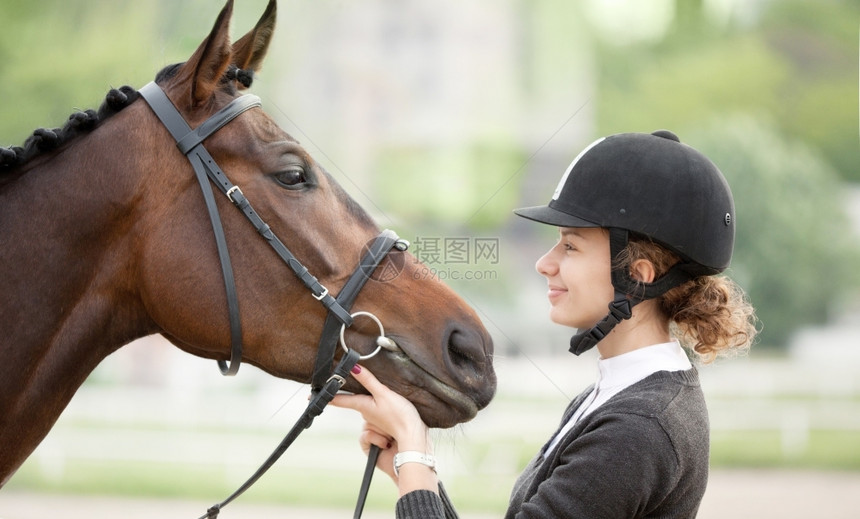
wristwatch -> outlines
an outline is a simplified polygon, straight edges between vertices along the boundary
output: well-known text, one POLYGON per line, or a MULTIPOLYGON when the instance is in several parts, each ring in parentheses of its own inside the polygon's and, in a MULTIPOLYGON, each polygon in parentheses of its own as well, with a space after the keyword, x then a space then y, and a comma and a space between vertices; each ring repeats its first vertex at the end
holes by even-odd
POLYGON ((425 465, 435 472, 436 472, 436 461, 434 456, 424 453, 416 451, 405 451, 397 453, 394 457, 394 471, 396 476, 399 476, 399 468, 406 463, 419 463, 425 465))

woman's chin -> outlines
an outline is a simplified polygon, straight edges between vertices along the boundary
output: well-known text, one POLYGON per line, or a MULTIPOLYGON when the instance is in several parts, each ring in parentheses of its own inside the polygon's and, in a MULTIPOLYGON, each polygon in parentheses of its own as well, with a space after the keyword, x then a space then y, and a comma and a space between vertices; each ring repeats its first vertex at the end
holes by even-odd
POLYGON ((568 311, 567 312, 557 306, 553 306, 549 312, 549 318, 553 323, 557 324, 581 331, 587 329, 591 328, 601 319, 593 319, 579 318, 568 311))
POLYGON ((549 317, 552 322, 560 325, 574 328, 576 327, 571 322, 570 316, 568 313, 561 311, 558 307, 553 307, 549 313, 549 317))

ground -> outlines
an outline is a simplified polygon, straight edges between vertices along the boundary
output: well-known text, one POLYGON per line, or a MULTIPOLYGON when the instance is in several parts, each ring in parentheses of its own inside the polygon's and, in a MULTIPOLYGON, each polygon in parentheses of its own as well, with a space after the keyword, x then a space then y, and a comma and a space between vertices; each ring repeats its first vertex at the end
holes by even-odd
MULTIPOLYGON (((830 519, 843 519, 856 518, 860 509, 860 472, 820 472, 776 470, 714 470, 698 519, 755 518, 806 519, 812 517, 826 517, 830 519)), ((148 519, 154 517, 196 518, 203 514, 210 503, 186 501, 108 497, 46 495, 28 493, 0 491, 0 519, 42 519, 58 515, 66 519, 103 519, 122 517, 126 519, 148 519)), ((227 506, 221 514, 222 519, 238 518, 247 519, 275 519, 279 517, 311 517, 315 519, 340 519, 351 515, 353 511, 261 505, 245 503, 240 499, 227 506)), ((390 511, 369 510, 362 516, 366 519, 393 518, 393 505, 390 511)), ((490 515, 461 513, 463 519, 489 519, 490 515)))

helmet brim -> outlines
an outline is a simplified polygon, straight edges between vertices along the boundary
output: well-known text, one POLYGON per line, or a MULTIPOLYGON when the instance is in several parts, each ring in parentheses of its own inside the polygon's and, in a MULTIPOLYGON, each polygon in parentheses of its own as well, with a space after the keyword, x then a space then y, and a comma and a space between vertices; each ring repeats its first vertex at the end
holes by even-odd
POLYGON ((561 227, 600 227, 599 224, 580 218, 558 210, 546 205, 542 206, 536 206, 517 209, 513 211, 517 215, 527 219, 546 224, 561 227))

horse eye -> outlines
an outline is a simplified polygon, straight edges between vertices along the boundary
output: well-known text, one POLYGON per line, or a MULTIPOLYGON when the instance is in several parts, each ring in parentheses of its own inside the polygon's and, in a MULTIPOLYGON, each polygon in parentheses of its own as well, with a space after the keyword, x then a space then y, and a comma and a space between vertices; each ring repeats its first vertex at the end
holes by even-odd
POLYGON ((297 167, 293 167, 293 168, 273 174, 276 180, 281 186, 291 189, 301 188, 307 181, 304 169, 297 167))

